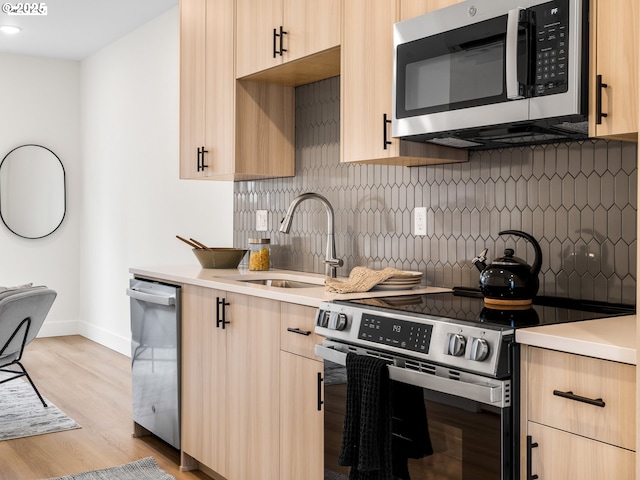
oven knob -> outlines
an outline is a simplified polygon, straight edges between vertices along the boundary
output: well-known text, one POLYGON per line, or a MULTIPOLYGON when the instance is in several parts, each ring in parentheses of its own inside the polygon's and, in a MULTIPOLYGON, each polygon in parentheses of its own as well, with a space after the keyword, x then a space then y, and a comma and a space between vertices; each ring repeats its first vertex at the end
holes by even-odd
POLYGON ((464 354, 466 346, 466 340, 464 336, 460 334, 450 334, 448 344, 447 354, 454 356, 461 356, 464 354))
POLYGON ((338 320, 336 324, 336 328, 334 329, 341 331, 345 329, 347 325, 347 318, 346 314, 342 313, 341 312, 338 316, 338 320))
POLYGON ((472 338, 471 342, 470 355, 470 359, 476 361, 481 361, 485 360, 488 356, 490 351, 488 342, 482 338, 472 338))
POLYGON ((329 330, 344 330, 347 325, 347 318, 346 314, 342 313, 335 312, 331 312, 329 319, 328 326, 329 330))
POLYGON ((330 311, 323 311, 321 310, 318 315, 318 318, 316 324, 317 326, 326 328, 328 325, 330 315, 330 311))

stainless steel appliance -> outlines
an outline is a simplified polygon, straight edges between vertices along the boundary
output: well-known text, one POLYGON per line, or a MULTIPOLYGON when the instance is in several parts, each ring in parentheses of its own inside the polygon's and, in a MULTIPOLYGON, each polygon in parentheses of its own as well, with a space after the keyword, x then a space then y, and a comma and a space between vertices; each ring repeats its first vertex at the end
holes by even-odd
POLYGON ((325 479, 348 478, 348 469, 337 464, 344 419, 347 377, 343 367, 348 354, 369 355, 387 361, 390 380, 423 388, 429 433, 435 454, 422 458, 409 460, 408 468, 411 480, 434 479, 513 480, 519 478, 519 349, 514 340, 516 328, 581 320, 631 313, 633 309, 597 304, 577 304, 565 299, 536 297, 533 307, 500 310, 485 307, 481 293, 471 289, 456 289, 456 292, 329 302, 322 303, 317 313, 315 332, 327 338, 316 349, 316 354, 325 359, 324 393, 325 423, 325 479))
POLYGON ((394 137, 473 149, 495 148, 523 144, 548 143, 587 137, 588 69, 588 2, 584 0, 468 0, 394 25, 394 74, 392 131, 394 137))
POLYGON ((131 330, 132 337, 131 344, 133 418, 134 422, 176 448, 180 448, 180 309, 181 287, 140 279, 131 279, 127 294, 130 298, 131 330))

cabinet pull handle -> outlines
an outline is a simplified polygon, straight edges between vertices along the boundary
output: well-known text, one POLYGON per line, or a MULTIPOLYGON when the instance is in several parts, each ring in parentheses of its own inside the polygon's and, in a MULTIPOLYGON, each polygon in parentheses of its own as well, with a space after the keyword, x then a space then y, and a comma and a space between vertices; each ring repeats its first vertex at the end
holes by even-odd
POLYGON ((384 113, 383 116, 383 149, 387 150, 387 146, 392 144, 392 142, 388 140, 387 131, 387 125, 391 123, 391 120, 388 119, 386 113, 384 113))
POLYGON ((227 302, 225 298, 216 297, 216 328, 222 327, 222 329, 225 329, 225 325, 231 323, 226 320, 226 307, 231 304, 227 302))
POLYGON ((596 124, 602 124, 602 118, 608 116, 608 114, 602 112, 602 90, 608 87, 608 85, 602 82, 602 75, 597 75, 596 78, 596 124))
POLYGON ((538 443, 532 442, 532 438, 529 434, 526 438, 527 443, 526 462, 526 480, 535 480, 539 478, 538 475, 532 475, 532 449, 538 447, 538 443))
POLYGON ((277 44, 277 40, 278 34, 276 28, 274 28, 273 31, 273 58, 277 58, 276 57, 278 53, 276 46, 277 44))
POLYGON ((283 26, 280 26, 279 29, 280 29, 279 40, 280 51, 279 52, 280 56, 283 56, 283 53, 287 51, 287 49, 284 49, 283 46, 283 36, 289 32, 284 31, 283 26))
POLYGON ((278 55, 282 56, 287 50, 283 48, 283 36, 289 32, 284 31, 283 26, 279 26, 279 34, 276 28, 273 29, 273 59, 278 55), (279 48, 277 48, 277 41, 279 38, 279 48))
POLYGON ((301 330, 298 328, 292 328, 291 327, 287 328, 287 331, 290 332, 306 336, 308 336, 313 332, 309 331, 305 331, 301 330))
POLYGON ((317 410, 321 412, 323 403, 322 397, 322 386, 323 380, 322 375, 319 371, 317 374, 317 410))
POLYGON ((553 395, 573 400, 604 408, 606 403, 601 398, 593 399, 577 395, 576 395, 571 391, 563 392, 558 390, 554 390, 553 395))
POLYGON ((209 166, 205 164, 204 155, 205 153, 209 153, 208 152, 203 146, 198 148, 197 163, 197 172, 204 171, 204 169, 208 167, 209 166))

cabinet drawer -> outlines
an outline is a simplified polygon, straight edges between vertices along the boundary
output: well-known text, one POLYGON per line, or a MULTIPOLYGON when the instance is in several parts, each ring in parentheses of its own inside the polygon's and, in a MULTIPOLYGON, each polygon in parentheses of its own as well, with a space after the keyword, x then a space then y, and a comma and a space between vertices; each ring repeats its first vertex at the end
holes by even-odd
POLYGON ((281 303, 281 350, 286 351, 309 358, 317 360, 323 360, 319 357, 315 356, 314 351, 315 344, 321 343, 323 338, 314 333, 314 327, 315 317, 317 309, 311 307, 287 303, 281 303))
POLYGON ((631 451, 534 423, 529 422, 528 431, 537 447, 531 449, 531 474, 540 479, 570 479, 591 480, 614 479, 633 479, 635 472, 635 453, 631 451))
POLYGON ((632 450, 635 450, 635 366, 571 354, 537 348, 530 348, 528 362, 528 419, 532 421, 632 450), (585 402, 588 400, 600 400, 597 405, 585 402))

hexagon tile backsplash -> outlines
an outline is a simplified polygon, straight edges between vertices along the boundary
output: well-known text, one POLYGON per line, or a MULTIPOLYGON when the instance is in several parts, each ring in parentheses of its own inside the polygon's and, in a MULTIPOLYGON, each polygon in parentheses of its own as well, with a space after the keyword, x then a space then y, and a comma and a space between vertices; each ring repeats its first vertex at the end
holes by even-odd
POLYGON ((296 88, 296 177, 234 183, 234 246, 246 247, 248 237, 271 237, 273 267, 323 273, 327 217, 321 204, 314 200, 303 202, 294 215, 291 234, 279 233, 278 226, 290 202, 300 193, 312 191, 323 195, 334 205, 337 255, 346 262, 337 275, 346 277, 354 266, 363 265, 378 269, 387 266, 424 272, 426 284, 438 286, 478 286, 478 272, 470 261, 486 246, 489 260, 501 256, 505 247, 514 247, 516 255, 532 263, 534 250, 524 239, 497 235, 503 229, 518 229, 534 235, 543 250, 540 294, 613 302, 635 303, 636 279, 637 144, 599 140, 478 152, 472 152, 469 163, 418 167, 341 164, 339 145, 339 77, 296 88), (413 236, 412 220, 414 207, 427 207, 427 236, 413 236), (256 210, 268 210, 268 231, 256 232, 256 210))

